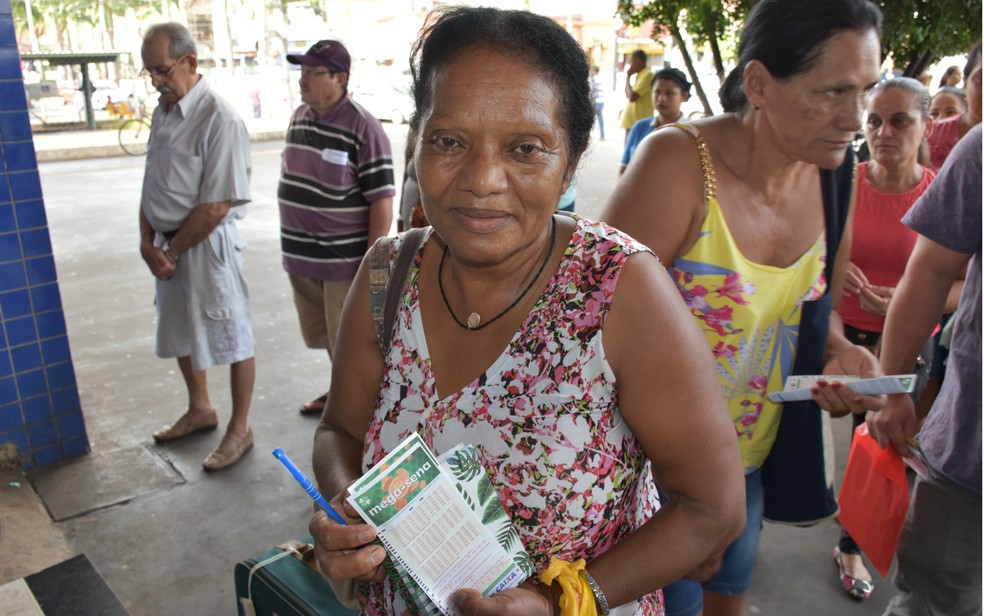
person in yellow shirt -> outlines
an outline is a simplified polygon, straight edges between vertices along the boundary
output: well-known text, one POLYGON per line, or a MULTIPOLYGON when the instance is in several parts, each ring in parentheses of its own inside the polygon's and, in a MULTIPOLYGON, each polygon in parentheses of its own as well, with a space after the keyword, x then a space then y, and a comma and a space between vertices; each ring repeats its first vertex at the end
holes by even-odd
POLYGON ((630 130, 638 120, 653 116, 654 110, 650 94, 652 78, 652 74, 647 65, 648 60, 645 51, 638 49, 630 55, 630 63, 626 79, 625 92, 628 102, 621 116, 621 125, 625 129, 626 139, 630 130))

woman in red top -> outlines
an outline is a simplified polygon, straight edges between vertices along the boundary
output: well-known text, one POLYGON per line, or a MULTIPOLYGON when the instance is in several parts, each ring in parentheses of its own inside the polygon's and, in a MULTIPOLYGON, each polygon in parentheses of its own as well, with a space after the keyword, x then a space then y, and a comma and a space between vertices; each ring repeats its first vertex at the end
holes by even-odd
MULTIPOLYGON (((916 233, 904 225, 900 220, 935 177, 935 173, 918 163, 919 146, 930 132, 931 122, 929 118, 930 95, 922 84, 911 78, 899 78, 881 82, 868 97, 865 136, 873 158, 859 165, 857 177, 857 202, 853 225, 853 243, 843 295, 838 310, 844 324, 845 334, 855 343, 876 348, 894 290, 903 273, 916 239, 916 233)), ((870 573, 865 569, 858 546, 844 531, 839 544, 834 550, 844 591, 857 600, 866 598, 873 588, 870 573)), ((855 415, 855 427, 864 421, 864 415, 855 415)))
POLYGON ((870 161, 859 165, 857 180, 857 207, 854 219, 854 237, 844 296, 838 310, 845 324, 860 338, 860 343, 872 347, 881 329, 894 288, 902 274, 916 238, 916 233, 901 223, 900 219, 935 177, 935 173, 918 163, 919 146, 930 131, 929 107, 930 99, 928 91, 916 79, 898 78, 879 83, 868 97, 865 136, 873 157, 870 161))
MULTIPOLYGON (((858 166, 852 249, 843 295, 838 310, 844 325, 845 335, 853 342, 875 350, 895 288, 903 273, 917 236, 916 232, 905 226, 900 219, 929 185, 936 173, 918 163, 919 146, 930 132, 930 94, 921 83, 912 78, 897 78, 879 83, 868 96, 865 135, 872 159, 858 166)), ((871 592, 873 585, 854 540, 844 531, 834 552, 839 568, 842 587, 853 599, 864 600, 871 592)), ((855 427, 864 421, 864 414, 853 415, 855 427)))

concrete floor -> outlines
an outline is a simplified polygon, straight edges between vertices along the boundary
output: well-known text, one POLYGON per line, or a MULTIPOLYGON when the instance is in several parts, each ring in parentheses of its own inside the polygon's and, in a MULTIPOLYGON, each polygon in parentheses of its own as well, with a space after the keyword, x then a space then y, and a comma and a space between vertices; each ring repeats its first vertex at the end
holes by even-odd
MULTIPOLYGON (((305 470, 309 470, 315 419, 297 414, 297 405, 324 390, 330 376, 327 356, 303 347, 286 278, 281 268, 275 195, 280 147, 274 142, 253 144, 253 203, 240 227, 249 244, 245 269, 251 292, 258 370, 251 419, 257 445, 236 467, 206 476, 199 464, 222 437, 221 431, 198 435, 168 446, 155 445, 149 435, 182 413, 186 403, 183 385, 175 363, 154 358, 153 281, 138 255, 137 211, 144 159, 127 157, 41 164, 41 176, 79 388, 92 448, 92 454, 65 464, 32 472, 29 478, 75 554, 85 553, 134 616, 235 614, 236 605, 232 570, 237 561, 257 554, 286 539, 306 534, 311 502, 270 454, 280 446, 305 470)), ((804 529, 767 525, 746 614, 802 614, 831 615, 880 614, 893 591, 890 583, 879 581, 871 600, 858 605, 840 591, 830 551, 839 533, 834 522, 804 529)), ((595 143, 582 163, 578 184, 578 212, 596 217, 615 181, 622 138, 614 129, 608 141, 595 143)), ((228 370, 217 367, 209 372, 213 403, 224 420, 229 416, 228 370)), ((835 422, 840 473, 846 459, 849 421, 835 422)), ((387 125, 395 153, 403 150, 403 128, 387 125)))

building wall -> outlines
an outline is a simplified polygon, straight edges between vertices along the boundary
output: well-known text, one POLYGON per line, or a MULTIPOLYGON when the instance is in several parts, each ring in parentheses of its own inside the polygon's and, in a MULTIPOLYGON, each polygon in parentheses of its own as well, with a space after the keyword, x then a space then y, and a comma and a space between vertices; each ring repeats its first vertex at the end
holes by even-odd
POLYGON ((85 454, 89 448, 75 377, 42 195, 11 8, 10 0, 0 0, 0 173, 0 467, 11 466, 26 469, 85 454))

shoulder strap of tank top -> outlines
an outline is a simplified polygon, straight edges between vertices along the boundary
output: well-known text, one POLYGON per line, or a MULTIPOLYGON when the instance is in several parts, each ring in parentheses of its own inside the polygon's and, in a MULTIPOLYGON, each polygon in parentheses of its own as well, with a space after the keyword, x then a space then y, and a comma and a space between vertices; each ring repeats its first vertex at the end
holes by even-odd
POLYGON ((702 175, 702 179, 705 203, 709 201, 715 197, 716 180, 708 148, 699 131, 695 126, 688 124, 678 123, 668 125, 682 130, 690 135, 695 141, 698 151, 702 175))

